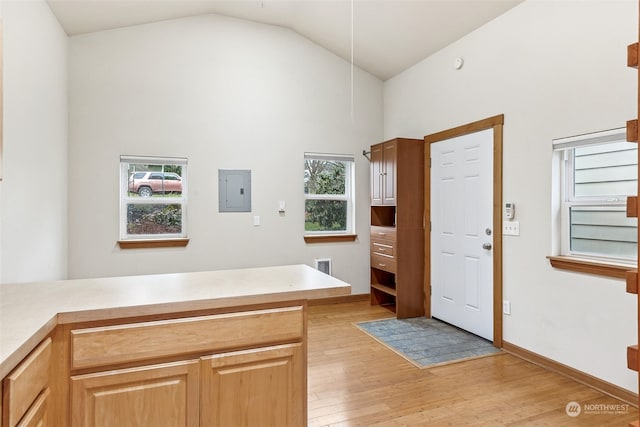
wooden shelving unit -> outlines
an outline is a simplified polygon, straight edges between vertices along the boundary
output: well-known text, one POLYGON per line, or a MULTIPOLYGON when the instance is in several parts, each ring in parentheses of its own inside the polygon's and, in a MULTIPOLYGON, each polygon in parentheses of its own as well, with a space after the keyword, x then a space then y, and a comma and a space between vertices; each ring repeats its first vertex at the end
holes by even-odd
POLYGON ((424 169, 424 140, 418 139, 397 138, 371 146, 371 251, 370 286, 371 305, 384 305, 394 310, 398 318, 418 317, 424 315, 424 169))
MULTIPOLYGON (((626 272, 626 289, 628 293, 637 295, 638 308, 640 305, 639 280, 638 269, 626 272)), ((639 386, 640 384, 640 365, 638 348, 638 343, 627 347, 627 367, 639 373, 639 386)), ((639 43, 636 42, 628 46, 627 53, 627 66, 638 69, 639 43)), ((632 142, 638 142, 638 119, 627 121, 627 141, 632 142)), ((638 197, 627 197, 627 217, 633 217, 638 218, 638 197)), ((640 73, 638 73, 638 85, 636 89, 638 94, 638 107, 637 114, 640 114, 640 73)), ((640 311, 637 318, 638 334, 637 342, 640 342, 640 311)), ((634 421, 628 425, 633 426, 640 427, 640 421, 634 421)), ((640 155, 639 153, 638 170, 640 177, 640 155)), ((640 250, 637 257, 638 265, 640 265, 640 250)), ((640 242, 640 226, 638 236, 640 242)), ((640 39, 640 27, 638 38, 640 39)), ((639 14, 640 12, 640 0, 639 3, 639 14)))

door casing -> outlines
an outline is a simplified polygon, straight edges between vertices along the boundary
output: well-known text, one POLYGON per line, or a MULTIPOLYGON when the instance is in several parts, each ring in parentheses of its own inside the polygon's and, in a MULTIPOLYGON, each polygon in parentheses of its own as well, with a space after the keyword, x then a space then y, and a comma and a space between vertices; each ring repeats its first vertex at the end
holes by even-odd
POLYGON ((493 343, 495 347, 502 348, 503 335, 502 298, 503 300, 502 280, 502 152, 504 115, 502 114, 447 130, 425 136, 425 167, 425 183, 425 223, 429 226, 425 227, 425 270, 424 274, 425 298, 425 317, 431 317, 431 243, 430 237, 431 209, 430 193, 431 173, 430 163, 431 155, 431 144, 453 138, 493 128, 493 228, 495 235, 493 245, 494 254, 493 259, 493 343))

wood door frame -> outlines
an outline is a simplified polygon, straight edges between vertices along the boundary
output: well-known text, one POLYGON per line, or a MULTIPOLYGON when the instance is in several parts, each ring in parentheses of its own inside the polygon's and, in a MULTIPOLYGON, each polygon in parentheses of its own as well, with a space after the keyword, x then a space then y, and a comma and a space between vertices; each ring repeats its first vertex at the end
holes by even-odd
MULTIPOLYGON (((424 137, 425 145, 425 224, 431 224, 431 203, 430 196, 431 168, 426 166, 430 165, 431 153, 431 144, 457 137, 493 128, 493 249, 494 253, 493 262, 493 345, 501 349, 503 338, 503 329, 502 306, 503 293, 502 284, 503 280, 502 273, 502 186, 503 182, 502 169, 502 158, 504 114, 501 114, 454 128, 428 135, 424 137)), ((430 227, 425 227, 425 270, 424 279, 425 301, 425 317, 431 317, 431 236, 430 227)))

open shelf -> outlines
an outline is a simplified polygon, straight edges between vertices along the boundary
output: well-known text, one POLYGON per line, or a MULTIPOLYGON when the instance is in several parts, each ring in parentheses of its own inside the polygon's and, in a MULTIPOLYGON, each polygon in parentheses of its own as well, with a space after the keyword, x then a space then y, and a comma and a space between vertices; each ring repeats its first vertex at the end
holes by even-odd
POLYGON ((382 270, 375 268, 371 268, 371 287, 378 287, 381 289, 389 289, 393 290, 393 295, 396 295, 395 288, 396 290, 395 274, 382 270))
POLYGON ((377 284, 371 284, 370 294, 371 304, 376 305, 384 306, 389 309, 395 313, 396 311, 396 297, 395 290, 392 288, 377 284))
POLYGON ((387 294, 391 295, 395 297, 397 294, 396 289, 391 287, 379 284, 371 284, 371 287, 387 294))
POLYGON ((376 226, 385 226, 394 227, 396 222, 396 206, 371 206, 371 225, 376 226))

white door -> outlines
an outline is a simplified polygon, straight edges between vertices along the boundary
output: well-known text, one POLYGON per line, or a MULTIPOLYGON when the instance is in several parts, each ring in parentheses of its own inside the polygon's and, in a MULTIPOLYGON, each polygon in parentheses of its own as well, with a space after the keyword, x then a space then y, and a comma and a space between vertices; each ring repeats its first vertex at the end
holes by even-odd
POLYGON ((431 144, 431 293, 431 306, 432 316, 493 341, 493 240, 496 230, 493 230, 493 128, 474 133, 431 144))

